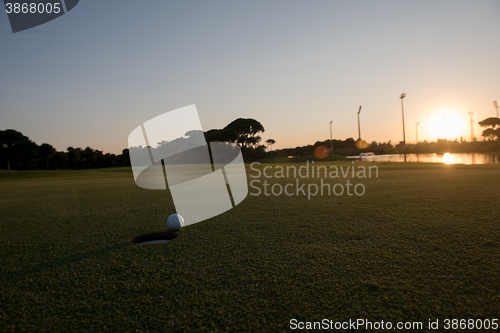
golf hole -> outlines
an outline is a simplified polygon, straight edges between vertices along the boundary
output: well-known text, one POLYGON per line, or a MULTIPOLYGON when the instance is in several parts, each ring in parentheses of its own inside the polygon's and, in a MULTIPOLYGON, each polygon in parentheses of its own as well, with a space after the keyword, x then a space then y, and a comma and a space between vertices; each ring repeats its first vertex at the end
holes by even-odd
POLYGON ((153 233, 137 236, 131 239, 131 242, 139 244, 150 244, 167 242, 176 238, 179 234, 179 232, 169 230, 169 231, 165 232, 153 233))

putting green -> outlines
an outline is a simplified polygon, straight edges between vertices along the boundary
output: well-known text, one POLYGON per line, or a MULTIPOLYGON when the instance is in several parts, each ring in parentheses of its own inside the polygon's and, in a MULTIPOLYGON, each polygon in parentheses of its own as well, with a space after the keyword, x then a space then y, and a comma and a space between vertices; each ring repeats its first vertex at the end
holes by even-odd
MULTIPOLYGON (((166 218, 175 211, 168 191, 146 190, 136 187, 129 168, 79 171, 0 172, 0 246, 2 255, 0 269, 0 326, 2 331, 261 331, 275 332, 290 329, 290 319, 302 321, 346 321, 359 318, 397 322, 452 318, 498 318, 500 314, 500 210, 499 205, 500 165, 471 166, 426 164, 380 163, 378 177, 361 180, 367 192, 361 196, 317 195, 309 199, 304 195, 249 196, 236 208, 209 220, 183 228, 176 239, 162 244, 140 245, 129 242, 134 236, 166 231, 166 218)), ((286 186, 292 179, 280 178, 267 181, 286 186)), ((324 162, 325 166, 349 166, 352 162, 324 162)), ((301 179, 305 184, 318 183, 320 179, 301 179)), ((258 173, 247 167, 249 180, 258 173)), ((326 179, 332 184, 346 180, 326 179)))

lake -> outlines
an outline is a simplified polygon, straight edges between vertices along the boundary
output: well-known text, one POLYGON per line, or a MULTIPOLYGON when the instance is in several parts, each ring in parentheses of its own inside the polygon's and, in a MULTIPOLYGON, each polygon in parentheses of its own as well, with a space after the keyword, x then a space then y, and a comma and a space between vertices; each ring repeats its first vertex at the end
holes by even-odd
MULTIPOLYGON (((500 154, 472 153, 461 153, 457 154, 451 153, 447 153, 443 155, 434 153, 432 154, 407 154, 406 157, 408 162, 442 163, 449 164, 481 164, 500 163, 500 154)), ((357 159, 370 162, 372 161, 377 162, 404 162, 404 154, 388 154, 384 155, 362 156, 348 156, 348 158, 357 159)))

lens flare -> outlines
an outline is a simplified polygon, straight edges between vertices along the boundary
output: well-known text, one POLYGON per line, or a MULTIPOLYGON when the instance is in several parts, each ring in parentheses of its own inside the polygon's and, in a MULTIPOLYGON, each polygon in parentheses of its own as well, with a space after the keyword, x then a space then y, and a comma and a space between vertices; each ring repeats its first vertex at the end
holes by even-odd
POLYGON ((358 149, 364 149, 370 146, 369 145, 365 140, 357 140, 355 144, 358 149))
POLYGON ((448 164, 455 164, 455 160, 453 156, 451 154, 447 153, 445 153, 443 157, 443 163, 448 164))
POLYGON ((323 145, 319 146, 314 149, 314 156, 319 159, 325 159, 329 154, 329 148, 323 145))

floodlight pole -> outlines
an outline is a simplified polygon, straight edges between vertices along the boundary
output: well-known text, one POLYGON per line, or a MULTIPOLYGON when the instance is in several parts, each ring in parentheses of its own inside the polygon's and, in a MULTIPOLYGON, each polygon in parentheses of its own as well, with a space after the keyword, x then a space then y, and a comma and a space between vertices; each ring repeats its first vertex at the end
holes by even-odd
POLYGON ((405 148, 404 158, 405 163, 406 161, 406 144, 405 129, 404 112, 404 105, 403 100, 406 96, 405 92, 404 94, 403 92, 400 97, 401 101, 402 109, 402 118, 403 134, 404 150, 405 148))
POLYGON ((358 134, 359 140, 361 140, 360 127, 360 117, 361 107, 360 105, 358 112, 357 111, 358 119, 358 134))
POLYGON ((330 139, 331 145, 330 152, 333 152, 333 148, 332 133, 332 121, 330 121, 330 139))
POLYGON ((496 107, 497 113, 497 118, 499 118, 499 107, 497 101, 495 101, 493 102, 495 109, 496 107))
POLYGON ((418 128, 419 122, 417 122, 416 125, 416 135, 417 145, 419 141, 418 138, 418 128))
POLYGON ((470 119, 471 133, 471 142, 474 141, 475 141, 474 134, 473 124, 474 120, 472 118, 473 112, 471 112, 473 111, 469 112, 470 119))

